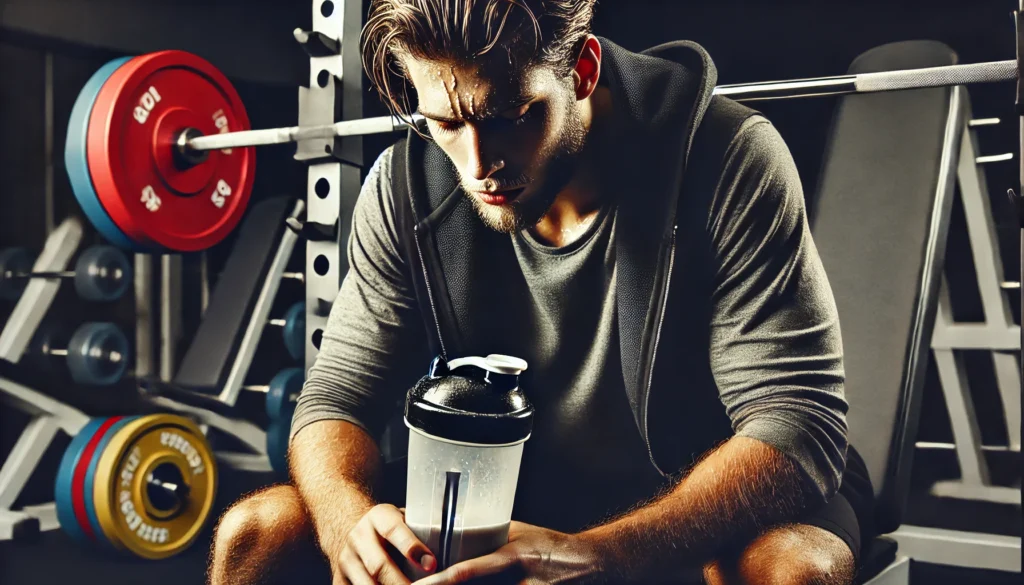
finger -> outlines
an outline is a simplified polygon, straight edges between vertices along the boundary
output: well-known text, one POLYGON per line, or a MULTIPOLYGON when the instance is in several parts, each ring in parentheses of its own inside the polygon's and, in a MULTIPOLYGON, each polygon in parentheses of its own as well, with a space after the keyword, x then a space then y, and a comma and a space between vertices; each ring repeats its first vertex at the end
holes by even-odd
POLYGON ((356 548, 356 553, 360 558, 365 569, 371 579, 381 585, 410 585, 411 581, 406 576, 388 555, 381 542, 371 543, 367 542, 356 548))
POLYGON ((361 559, 356 553, 351 546, 346 546, 341 555, 340 563, 342 567, 343 575, 352 585, 377 585, 367 571, 361 559))
POLYGON ((367 515, 375 531, 397 549, 402 556, 429 573, 436 569, 436 560, 430 550, 415 534, 406 524, 404 518, 396 508, 380 508, 378 513, 367 515))
POLYGON ((341 568, 333 570, 332 581, 332 585, 351 585, 351 583, 345 576, 341 568))
POLYGON ((493 576, 515 568, 516 560, 510 555, 495 553, 484 556, 458 563, 436 574, 417 581, 415 585, 454 585, 485 577, 493 576))
MULTIPOLYGON (((384 585, 409 585, 410 581, 396 563, 388 549, 395 550, 375 529, 371 523, 367 522, 351 533, 349 540, 349 546, 358 557, 362 565, 369 576, 374 582, 384 585)), ((398 558, 404 560, 400 556, 394 555, 398 558)))

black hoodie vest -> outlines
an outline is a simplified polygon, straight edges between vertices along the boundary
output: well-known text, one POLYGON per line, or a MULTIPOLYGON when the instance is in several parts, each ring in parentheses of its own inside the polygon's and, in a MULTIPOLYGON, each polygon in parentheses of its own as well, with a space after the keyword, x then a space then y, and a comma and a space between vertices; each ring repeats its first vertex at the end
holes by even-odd
MULTIPOLYGON (((624 110, 627 123, 617 138, 635 157, 621 161, 620 181, 628 194, 620 198, 616 230, 617 310, 623 381, 636 423, 657 471, 668 476, 691 464, 694 458, 730 435, 730 427, 710 371, 708 350, 712 266, 707 228, 710 201, 721 175, 726 151, 743 122, 756 112, 730 100, 712 95, 718 74, 708 54, 697 44, 685 41, 666 43, 637 55, 602 38, 602 72, 612 90, 614 108, 624 110)), ((394 147, 392 181, 402 251, 408 263, 433 354, 449 358, 510 352, 499 344, 506 323, 488 307, 503 306, 504 299, 484 298, 476 282, 500 281, 519 270, 510 237, 490 230, 481 222, 459 185, 457 171, 440 148, 412 132, 394 147)))

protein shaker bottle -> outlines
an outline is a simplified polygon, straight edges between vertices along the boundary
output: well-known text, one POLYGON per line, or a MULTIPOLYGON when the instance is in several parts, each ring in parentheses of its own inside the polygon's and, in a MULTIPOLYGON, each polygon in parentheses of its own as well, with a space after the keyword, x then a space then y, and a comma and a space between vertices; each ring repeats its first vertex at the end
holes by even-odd
POLYGON ((490 355, 486 357, 468 357, 446 361, 438 356, 432 364, 429 375, 423 378, 408 392, 405 410, 405 422, 411 431, 409 435, 406 523, 436 556, 439 570, 461 561, 490 553, 506 544, 524 444, 532 432, 533 408, 519 386, 519 376, 528 366, 523 359, 500 355, 490 355))

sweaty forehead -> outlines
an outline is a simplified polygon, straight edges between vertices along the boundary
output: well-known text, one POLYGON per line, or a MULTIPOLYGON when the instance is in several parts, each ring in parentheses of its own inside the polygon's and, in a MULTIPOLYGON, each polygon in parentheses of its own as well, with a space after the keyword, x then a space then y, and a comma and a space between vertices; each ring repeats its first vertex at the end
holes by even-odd
POLYGON ((546 86, 537 68, 517 70, 507 64, 490 60, 468 63, 407 58, 405 66, 417 94, 420 112, 431 118, 478 119, 493 117, 542 93, 546 86))

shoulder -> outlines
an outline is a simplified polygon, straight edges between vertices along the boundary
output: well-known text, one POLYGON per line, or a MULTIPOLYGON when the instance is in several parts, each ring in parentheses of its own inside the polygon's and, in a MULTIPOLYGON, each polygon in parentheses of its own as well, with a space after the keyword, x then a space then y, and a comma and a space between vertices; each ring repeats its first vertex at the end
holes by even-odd
MULTIPOLYGON (((719 189, 756 185, 763 188, 768 187, 788 189, 801 187, 798 172, 787 144, 777 129, 769 120, 759 113, 755 113, 745 119, 730 133, 721 166, 721 175, 719 179, 719 189)), ((750 194, 763 193, 759 188, 750 194)))
POLYGON ((367 171, 360 194, 355 203, 353 214, 354 229, 357 233, 370 231, 382 233, 387 241, 394 240, 396 231, 395 205, 392 186, 392 170, 394 145, 384 149, 367 171))
POLYGON ((386 184, 387 188, 390 188, 392 169, 393 154, 396 146, 392 145, 383 150, 368 170, 364 184, 366 185, 379 186, 386 184))
POLYGON ((785 141, 774 125, 759 113, 744 120, 731 136, 721 165, 708 220, 710 229, 721 238, 728 232, 751 229, 756 225, 795 228, 803 216, 804 204, 802 186, 798 171, 785 141))

